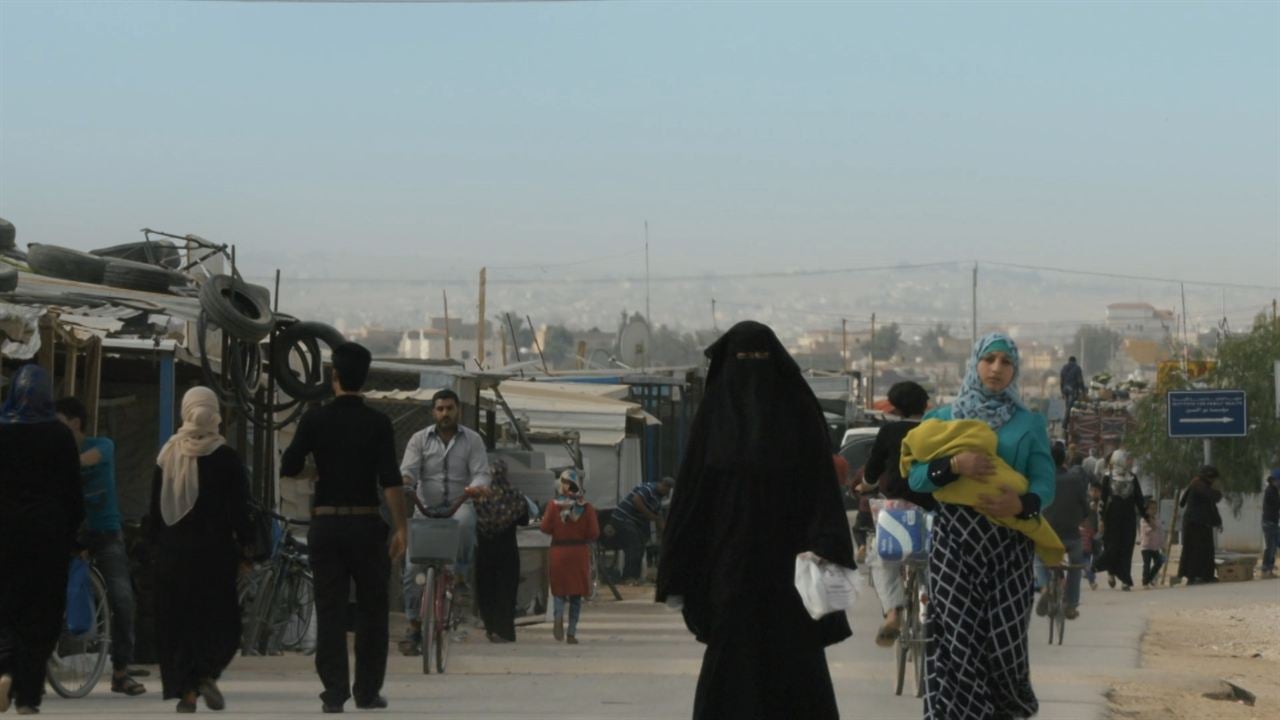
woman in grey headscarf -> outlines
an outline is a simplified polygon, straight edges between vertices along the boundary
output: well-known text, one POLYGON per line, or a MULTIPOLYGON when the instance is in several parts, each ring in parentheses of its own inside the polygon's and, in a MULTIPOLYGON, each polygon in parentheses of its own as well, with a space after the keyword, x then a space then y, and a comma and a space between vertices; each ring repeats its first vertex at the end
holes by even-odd
POLYGON ((182 400, 182 426, 166 443, 158 456, 151 497, 150 537, 155 545, 155 592, 157 643, 165 699, 178 698, 177 712, 195 712, 197 696, 203 696, 209 709, 220 710, 226 705, 216 681, 239 648, 241 627, 236 582, 244 547, 252 543, 252 526, 249 518, 247 474, 241 461, 219 432, 221 421, 217 396, 207 387, 192 387, 182 400))
POLYGON ((1139 517, 1146 520, 1146 504, 1138 478, 1132 471, 1132 459, 1127 451, 1118 448, 1111 456, 1110 469, 1103 483, 1101 531, 1105 538, 1103 553, 1096 568, 1108 572, 1108 585, 1114 588, 1118 579, 1122 584, 1122 590, 1129 591, 1133 586, 1132 572, 1133 554, 1137 536, 1139 517))

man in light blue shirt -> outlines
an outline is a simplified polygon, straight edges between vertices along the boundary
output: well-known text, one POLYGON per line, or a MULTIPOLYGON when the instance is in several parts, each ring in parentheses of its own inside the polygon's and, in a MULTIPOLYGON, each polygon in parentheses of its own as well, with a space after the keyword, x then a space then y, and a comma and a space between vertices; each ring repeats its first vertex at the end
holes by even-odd
MULTIPOLYGON (((459 398, 452 390, 442 390, 433 395, 432 408, 434 424, 414 434, 408 442, 401 465, 401 472, 405 485, 414 492, 422 505, 429 508, 482 492, 491 484, 488 455, 483 437, 473 430, 459 424, 461 405, 459 398)), ((400 643, 401 652, 407 655, 420 654, 420 590, 415 581, 417 574, 426 570, 411 564, 406 553, 402 583, 406 613, 411 620, 406 639, 400 643)), ((463 504, 454 516, 461 524, 462 540, 455 572, 460 580, 467 577, 475 543, 475 515, 471 504, 463 504)), ((421 517, 421 512, 415 509, 414 514, 421 517)))

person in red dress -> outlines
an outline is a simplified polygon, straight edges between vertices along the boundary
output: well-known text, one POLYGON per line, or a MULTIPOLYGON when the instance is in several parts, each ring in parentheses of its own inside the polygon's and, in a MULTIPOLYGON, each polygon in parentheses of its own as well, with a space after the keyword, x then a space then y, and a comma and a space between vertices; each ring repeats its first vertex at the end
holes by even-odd
POLYGON ((570 469, 560 474, 558 494, 543 513, 540 530, 552 537, 549 564, 551 590, 554 597, 554 636, 557 641, 566 640, 564 621, 565 605, 569 606, 568 644, 577 644, 576 634, 583 598, 591 593, 590 566, 590 544, 599 537, 599 527, 594 507, 585 501, 581 471, 570 469))

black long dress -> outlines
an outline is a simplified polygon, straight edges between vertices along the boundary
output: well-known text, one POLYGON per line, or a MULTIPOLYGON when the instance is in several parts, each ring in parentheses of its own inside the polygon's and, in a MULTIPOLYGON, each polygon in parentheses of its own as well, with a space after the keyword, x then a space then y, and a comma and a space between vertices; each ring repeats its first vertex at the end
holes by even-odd
POLYGON ((45 681, 45 665, 61 634, 67 589, 69 559, 73 537, 84 516, 79 471, 79 454, 72 432, 57 421, 22 424, 0 424, 0 609, 0 674, 10 674, 13 679, 12 693, 18 706, 37 707, 41 704, 45 681))
POLYGON ((1216 506, 1222 496, 1221 492, 1197 477, 1190 485, 1179 502, 1186 508, 1183 520, 1182 548, 1178 576, 1197 581, 1213 581, 1216 577, 1213 529, 1221 525, 1221 518, 1216 506))
POLYGON ((217 679, 239 649, 241 626, 236 584, 242 546, 252 543, 252 527, 249 517, 247 476, 238 455, 225 445, 198 460, 199 497, 188 514, 171 527, 166 525, 160 513, 161 471, 157 468, 152 488, 150 534, 155 546, 154 583, 157 644, 164 698, 177 698, 195 689, 201 679, 217 679))
POLYGON ((1096 565, 1096 569, 1105 571, 1128 587, 1133 585, 1132 572, 1133 555, 1136 542, 1139 516, 1145 517, 1145 502, 1137 476, 1129 475, 1125 479, 1132 483, 1132 491, 1124 497, 1114 492, 1118 479, 1110 475, 1104 480, 1103 495, 1104 549, 1101 559, 1096 565))
POLYGON ((528 508, 515 524, 493 535, 478 533, 476 551, 476 590, 480 614, 487 632, 509 641, 515 641, 515 607, 520 576, 520 561, 516 535, 518 525, 528 524, 528 508))
POLYGON ((657 599, 682 598, 685 624, 706 647, 692 714, 695 720, 719 718, 829 720, 839 716, 824 648, 851 635, 845 613, 834 613, 814 622, 805 610, 793 583, 796 554, 807 550, 848 568, 856 567, 822 411, 795 363, 768 327, 750 321, 738 324, 706 351, 711 361, 706 394, 697 414, 677 480, 659 567, 657 599))

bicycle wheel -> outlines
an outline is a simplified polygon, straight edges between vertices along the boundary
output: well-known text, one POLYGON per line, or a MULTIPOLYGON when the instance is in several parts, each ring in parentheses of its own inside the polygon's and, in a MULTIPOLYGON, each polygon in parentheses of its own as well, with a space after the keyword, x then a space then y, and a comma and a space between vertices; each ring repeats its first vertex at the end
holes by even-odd
POLYGON ((445 674, 446 670, 451 642, 451 636, 457 623, 455 616, 456 611, 453 601, 454 587, 451 575, 445 571, 442 575, 436 591, 437 599, 437 614, 436 631, 438 635, 436 643, 436 655, 437 671, 441 674, 445 674))
POLYGON ((271 636, 273 631, 272 618, 283 579, 275 567, 267 568, 262 584, 258 588, 258 593, 254 600, 249 623, 245 630, 246 645, 248 649, 245 654, 254 655, 266 655, 270 653, 271 636))
POLYGON ((276 632, 272 634, 276 645, 282 650, 297 650, 305 638, 311 623, 313 612, 314 586, 312 576, 301 567, 295 567, 289 576, 283 590, 280 616, 276 632))
POLYGON ((91 569, 90 575, 93 612, 93 622, 89 631, 81 635, 71 635, 65 628, 46 666, 47 679, 56 693, 63 698, 83 698, 91 692, 103 674, 108 660, 111 632, 111 619, 104 580, 96 569, 91 569))
POLYGON ((1051 617, 1051 622, 1057 625, 1057 644, 1062 645, 1065 634, 1065 624, 1066 622, 1064 593, 1060 589, 1057 594, 1055 611, 1051 617))
POLYGON ((438 580, 436 570, 433 566, 426 569, 426 578, 423 588, 420 609, 422 662, 424 674, 431 674, 435 659, 436 634, 435 629, 435 588, 438 580))

